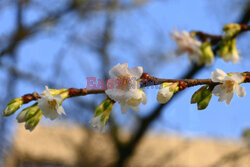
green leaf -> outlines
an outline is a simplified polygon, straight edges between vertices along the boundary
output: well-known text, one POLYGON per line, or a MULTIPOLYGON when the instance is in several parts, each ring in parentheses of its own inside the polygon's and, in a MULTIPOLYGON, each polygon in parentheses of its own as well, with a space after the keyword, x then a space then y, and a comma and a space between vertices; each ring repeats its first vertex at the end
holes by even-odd
POLYGON ((197 103, 198 109, 198 110, 202 110, 206 108, 208 105, 211 99, 212 95, 212 93, 211 93, 207 95, 204 99, 197 103))
POLYGON ((205 88, 206 89, 207 86, 204 86, 202 87, 195 92, 192 96, 191 100, 191 104, 198 103, 201 98, 202 94, 202 92, 205 88))
POLYGON ((198 110, 202 110, 206 108, 208 105, 211 99, 212 95, 212 94, 211 90, 210 90, 208 85, 206 85, 202 87, 194 93, 191 99, 191 104, 197 103, 198 110))

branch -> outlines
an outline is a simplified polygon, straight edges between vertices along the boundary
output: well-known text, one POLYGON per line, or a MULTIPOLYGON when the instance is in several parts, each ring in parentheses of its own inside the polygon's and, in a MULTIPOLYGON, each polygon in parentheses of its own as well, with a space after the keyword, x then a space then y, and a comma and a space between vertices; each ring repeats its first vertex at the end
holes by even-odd
MULTIPOLYGON (((221 83, 215 82, 214 82, 210 79, 163 79, 149 76, 147 73, 143 73, 142 77, 148 76, 146 77, 148 78, 141 78, 140 84, 142 85, 141 87, 143 88, 155 85, 159 85, 163 83, 178 83, 179 89, 179 91, 181 91, 185 89, 185 88, 202 85, 208 85, 212 87, 213 87, 221 83)), ((70 89, 66 89, 65 92, 68 92, 68 98, 80 96, 84 96, 92 94, 104 94, 106 89, 93 89, 79 88, 81 89, 73 88, 68 88, 70 89)), ((36 100, 40 98, 40 95, 36 92, 32 92, 34 93, 27 94, 23 96, 22 95, 23 100, 23 104, 29 103, 31 101, 36 100)), ((249 83, 250 81, 250 72, 245 72, 241 75, 244 76, 244 82, 242 83, 249 83)), ((120 88, 119 84, 116 88, 112 88, 115 89, 120 89, 119 86, 120 88)))
MULTIPOLYGON (((203 42, 208 41, 206 40, 210 40, 211 42, 211 44, 215 45, 220 42, 223 38, 223 36, 219 35, 214 35, 207 33, 205 33, 201 31, 194 31, 196 36, 203 42)), ((245 24, 240 24, 240 28, 241 27, 240 31, 230 38, 230 39, 233 38, 234 38, 243 33, 250 30, 250 26, 245 24)))

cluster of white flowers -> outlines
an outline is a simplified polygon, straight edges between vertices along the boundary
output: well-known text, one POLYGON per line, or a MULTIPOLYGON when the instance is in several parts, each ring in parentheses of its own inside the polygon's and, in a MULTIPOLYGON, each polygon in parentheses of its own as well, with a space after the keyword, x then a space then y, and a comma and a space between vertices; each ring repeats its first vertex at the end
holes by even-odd
POLYGON ((175 30, 170 34, 172 38, 176 43, 178 47, 176 51, 177 56, 178 55, 181 55, 185 53, 188 53, 190 61, 199 64, 201 64, 202 57, 202 53, 200 48, 202 44, 201 42, 193 38, 189 33, 185 31, 181 32, 179 32, 176 30, 175 30))
POLYGON ((213 82, 217 82, 222 83, 215 86, 212 92, 215 96, 219 96, 219 100, 217 101, 222 101, 220 102, 226 101, 226 104, 230 104, 234 94, 234 91, 236 91, 236 94, 240 97, 242 97, 246 95, 245 88, 239 85, 240 84, 244 81, 244 76, 241 75, 241 73, 238 73, 228 74, 219 69, 215 69, 217 70, 213 72, 212 73, 211 77, 213 82))
MULTIPOLYGON (((199 41, 192 37, 189 32, 184 31, 180 32, 176 30, 175 30, 170 34, 171 38, 175 41, 178 47, 176 51, 176 55, 181 55, 185 53, 188 53, 190 61, 199 65, 203 64, 208 65, 210 65, 213 61, 213 56, 208 56, 210 57, 206 58, 206 54, 202 53, 201 49, 203 44, 199 41)), ((220 44, 220 48, 218 52, 219 55, 224 61, 229 62, 229 61, 234 63, 234 64, 240 61, 242 59, 241 58, 237 49, 236 44, 236 38, 233 38, 226 33, 223 37, 223 39, 221 43, 220 44)))
POLYGON ((38 105, 39 107, 42 111, 43 115, 47 118, 51 119, 52 120, 56 119, 58 116, 60 119, 62 114, 66 115, 63 108, 61 104, 62 104, 63 99, 62 99, 61 95, 57 95, 53 96, 52 95, 49 90, 47 86, 45 86, 46 90, 42 92, 40 96, 42 96, 36 101, 38 101, 38 105))
POLYGON ((116 82, 116 87, 115 87, 111 89, 107 89, 105 92, 108 96, 110 98, 115 101, 117 101, 120 105, 122 113, 126 113, 128 110, 130 108, 136 111, 139 111, 139 107, 140 103, 146 104, 147 102, 147 98, 145 94, 140 88, 140 78, 143 72, 143 68, 139 66, 131 69, 128 68, 128 63, 123 63, 125 64, 118 64, 112 68, 109 72, 109 75, 114 78, 122 82, 116 82))

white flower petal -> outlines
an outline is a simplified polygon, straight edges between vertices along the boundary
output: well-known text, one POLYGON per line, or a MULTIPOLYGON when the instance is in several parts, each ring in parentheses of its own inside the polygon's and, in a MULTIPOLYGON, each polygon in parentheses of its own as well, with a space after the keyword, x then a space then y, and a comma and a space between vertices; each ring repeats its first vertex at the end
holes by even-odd
POLYGON ((230 93, 228 93, 226 97, 226 104, 228 104, 229 105, 233 97, 234 93, 232 92, 230 93))
POLYGON ((105 89, 105 93, 109 96, 108 97, 115 101, 121 102, 122 101, 126 100, 124 96, 124 94, 127 92, 121 89, 107 89, 106 91, 105 89))
POLYGON ((128 91, 126 91, 125 96, 127 100, 132 99, 130 98, 138 99, 142 99, 142 94, 145 93, 138 89, 131 89, 128 91))
POLYGON ((62 114, 66 115, 66 114, 63 107, 61 106, 59 106, 57 111, 59 115, 63 115, 62 114))
POLYGON ((128 69, 131 76, 132 77, 136 79, 139 79, 141 76, 143 72, 143 68, 140 66, 136 67, 135 67, 131 69, 128 69))
POLYGON ((54 120, 61 115, 57 114, 59 113, 53 111, 47 112, 42 111, 42 112, 45 117, 51 119, 49 120, 54 120))
POLYGON ((42 92, 41 97, 37 100, 38 102, 38 106, 42 111, 43 115, 47 118, 51 119, 52 120, 56 119, 57 117, 61 118, 61 114, 65 114, 63 107, 62 108, 61 104, 63 100, 61 96, 60 95, 52 96, 50 92, 49 91, 48 87, 46 85, 46 90, 42 92))
POLYGON ((219 69, 216 69, 216 71, 212 72, 211 78, 213 82, 223 82, 225 78, 227 75, 225 72, 219 69))
POLYGON ((127 91, 125 96, 126 98, 126 102, 129 106, 133 106, 135 107, 139 106, 139 104, 144 100, 142 99, 146 97, 143 97, 143 93, 145 96, 144 92, 138 89, 133 89, 128 91, 127 91))
POLYGON ((139 107, 137 106, 130 106, 130 108, 134 111, 138 112, 139 111, 139 107))
POLYGON ((219 96, 222 92, 222 90, 221 85, 216 85, 213 90, 212 92, 215 96, 219 96))
POLYGON ((240 97, 244 97, 246 95, 245 88, 237 84, 236 83, 235 88, 236 94, 240 97))
POLYGON ((220 93, 218 101, 222 102, 226 100, 227 98, 227 93, 225 92, 221 92, 221 95, 220 93))
POLYGON ((115 66, 109 71, 109 75, 112 77, 116 78, 120 78, 120 76, 124 76, 129 75, 128 67, 128 63, 121 64, 119 63, 115 66))
POLYGON ((237 83, 239 83, 243 82, 244 78, 241 74, 242 73, 236 73, 232 75, 231 78, 233 80, 237 83))
POLYGON ((48 86, 45 86, 45 89, 41 94, 45 96, 52 96, 52 95, 49 90, 48 86))
POLYGON ((128 112, 129 106, 128 105, 124 103, 120 103, 120 107, 122 112, 122 114, 124 114, 128 112))
POLYGON ((98 115, 100 116, 94 117, 89 121, 89 122, 93 128, 96 128, 99 132, 104 133, 105 131, 105 123, 106 122, 102 121, 101 120, 102 115, 98 115))

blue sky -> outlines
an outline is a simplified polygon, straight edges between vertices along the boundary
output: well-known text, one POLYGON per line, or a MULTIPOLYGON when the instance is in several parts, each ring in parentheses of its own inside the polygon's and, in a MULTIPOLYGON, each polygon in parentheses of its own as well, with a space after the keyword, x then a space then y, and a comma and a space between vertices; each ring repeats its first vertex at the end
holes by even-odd
MULTIPOLYGON (((231 5, 224 1, 218 2, 214 0, 210 1, 192 0, 170 0, 168 1, 156 1, 145 6, 137 10, 122 12, 115 17, 114 40, 116 41, 110 45, 109 52, 111 59, 111 66, 120 63, 128 62, 130 67, 141 65, 145 71, 152 75, 164 78, 176 78, 191 67, 186 55, 176 58, 171 55, 171 51, 175 49, 175 45, 168 35, 175 27, 179 30, 199 30, 213 34, 221 34, 221 28, 224 24, 234 22, 239 18, 242 5, 233 0, 231 5), (138 59, 137 54, 153 50, 156 47, 166 58, 171 57, 171 61, 162 61, 159 66, 155 65, 151 66, 146 66, 150 57, 138 59), (222 6, 224 10, 218 9, 218 5, 222 6), (134 45, 136 49, 132 50, 130 45, 134 45), (155 36, 155 32, 159 32, 160 36, 155 36), (234 3, 240 6, 233 8, 234 3), (122 44, 118 43, 123 40, 122 44), (130 41, 127 43, 123 41, 130 41)), ((68 42, 66 38, 70 36, 70 29, 80 32, 78 36, 88 40, 89 36, 82 36, 96 32, 91 32, 92 28, 98 29, 103 23, 102 14, 98 14, 88 21, 85 21, 78 18, 74 18, 70 14, 65 17, 68 25, 59 25, 56 30, 50 30, 24 42, 18 50, 18 63, 17 67, 23 71, 34 73, 46 81, 45 82, 34 86, 30 81, 22 81, 18 83, 17 95, 22 95, 29 92, 37 91, 41 91, 47 80, 51 80, 64 87, 86 87, 86 77, 102 77, 98 55, 98 54, 85 46, 71 47, 72 43, 68 42), (55 75, 51 70, 54 66, 54 62, 59 62, 65 69, 55 75), (80 59, 82 54, 88 55, 84 59, 80 59), (63 48, 63 55, 60 49, 63 48), (77 26, 73 25, 77 22, 77 26)), ((190 105, 190 99, 193 93, 198 87, 188 89, 184 91, 182 96, 177 99, 165 109, 162 115, 153 125, 152 130, 177 132, 185 135, 222 137, 229 138, 239 138, 243 128, 250 127, 250 113, 248 105, 250 98, 250 85, 244 84, 247 94, 245 98, 239 98, 235 95, 230 106, 217 102, 217 97, 213 96, 208 108, 202 111, 198 111, 195 105, 190 105)), ((241 72, 249 70, 248 47, 250 34, 248 33, 238 40, 238 45, 243 61, 235 65, 231 63, 226 63, 219 59, 211 66, 201 71, 195 78, 210 78, 211 72, 218 68, 222 69, 226 72, 241 72)), ((5 10, 0 17, 0 25, 4 25, 0 32, 1 36, 13 28, 13 10, 5 10)), ((156 99, 157 89, 147 89, 148 103, 146 106, 142 106, 139 114, 144 115, 148 114, 153 107, 157 104, 156 99)), ((124 126, 128 124, 133 127, 133 120, 130 120, 133 111, 126 115, 120 114, 120 110, 117 104, 115 108, 117 119, 124 126)), ((29 11, 26 16, 28 23, 36 19, 37 11, 29 11)), ((96 100, 95 96, 81 98, 88 100, 96 100)), ((75 119, 69 112, 66 118, 75 119)), ((102 96, 98 96, 97 102, 102 100, 102 96)), ((72 106, 68 100, 67 105, 72 106)), ((7 58, 3 61, 8 63, 7 58)), ((104 71, 108 72, 108 68, 104 71)))

